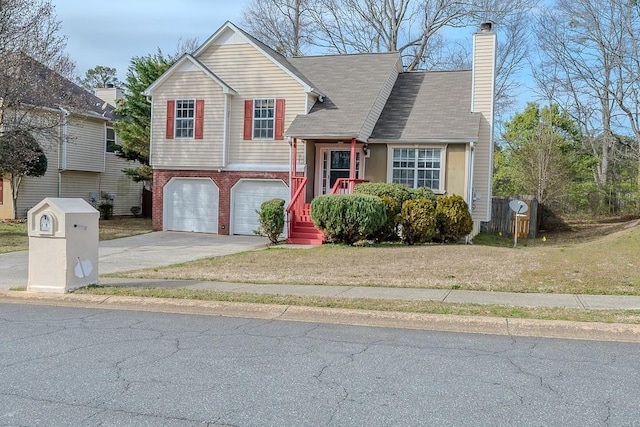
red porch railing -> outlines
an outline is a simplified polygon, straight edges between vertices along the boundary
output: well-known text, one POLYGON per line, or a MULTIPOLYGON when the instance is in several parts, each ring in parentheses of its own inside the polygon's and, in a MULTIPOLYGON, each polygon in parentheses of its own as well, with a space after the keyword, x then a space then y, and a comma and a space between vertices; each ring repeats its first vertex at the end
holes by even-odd
POLYGON ((331 194, 352 194, 354 189, 357 184, 362 183, 369 182, 368 180, 360 179, 338 178, 334 184, 331 190, 331 194))
POLYGON ((296 222, 299 218, 303 211, 305 200, 304 194, 306 187, 307 177, 299 176, 291 177, 292 195, 290 202, 286 209, 286 212, 289 225, 288 224, 289 235, 291 235, 292 229, 296 222))

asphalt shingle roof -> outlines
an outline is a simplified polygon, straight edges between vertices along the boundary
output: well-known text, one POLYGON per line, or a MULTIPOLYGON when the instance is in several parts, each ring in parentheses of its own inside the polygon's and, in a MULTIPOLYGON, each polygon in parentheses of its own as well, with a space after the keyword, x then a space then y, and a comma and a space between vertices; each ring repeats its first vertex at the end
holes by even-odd
POLYGON ((416 141, 422 139, 445 139, 477 140, 481 114, 471 112, 472 71, 456 71, 409 72, 400 74, 389 98, 371 136, 372 139, 416 141))
POLYGON ((298 115, 286 131, 287 136, 308 137, 358 137, 361 133, 366 120, 372 108, 391 72, 395 69, 399 56, 398 52, 388 53, 299 57, 290 58, 289 62, 308 78, 324 95, 324 102, 316 102, 308 115, 298 115))
POLYGON ((27 55, 21 55, 17 60, 13 59, 11 64, 20 70, 21 76, 12 75, 13 70, 7 69, 3 71, 1 79, 14 79, 18 80, 12 86, 22 91, 18 96, 21 103, 41 107, 45 107, 57 109, 61 107, 82 115, 94 117, 103 117, 113 121, 114 117, 112 112, 114 108, 93 94, 64 77, 27 55))

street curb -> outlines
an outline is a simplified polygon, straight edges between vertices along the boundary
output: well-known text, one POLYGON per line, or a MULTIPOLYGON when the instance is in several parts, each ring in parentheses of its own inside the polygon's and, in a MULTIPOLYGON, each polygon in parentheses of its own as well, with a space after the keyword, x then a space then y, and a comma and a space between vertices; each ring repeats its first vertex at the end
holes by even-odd
POLYGON ((471 316, 444 315, 316 307, 175 299, 77 294, 46 294, 18 291, 8 291, 0 290, 0 302, 120 310, 251 318, 376 327, 512 336, 557 338, 640 343, 640 325, 614 323, 580 322, 471 316))

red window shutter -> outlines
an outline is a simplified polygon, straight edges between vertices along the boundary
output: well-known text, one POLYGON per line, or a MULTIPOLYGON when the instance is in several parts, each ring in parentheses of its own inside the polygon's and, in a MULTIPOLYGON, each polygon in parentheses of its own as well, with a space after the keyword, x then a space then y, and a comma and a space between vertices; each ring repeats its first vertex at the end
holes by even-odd
POLYGON ((204 108, 204 100, 196 100, 195 111, 195 139, 203 139, 203 130, 204 108))
POLYGON ((275 114, 275 140, 284 140, 284 123, 285 103, 285 99, 276 99, 275 114))
POLYGON ((3 203, 3 178, 1 174, 0 175, 0 205, 4 204, 3 203))
POLYGON ((253 132, 253 100, 245 100, 244 115, 244 140, 251 140, 253 132))
POLYGON ((166 130, 166 139, 174 139, 175 110, 175 100, 167 100, 167 107, 166 130))

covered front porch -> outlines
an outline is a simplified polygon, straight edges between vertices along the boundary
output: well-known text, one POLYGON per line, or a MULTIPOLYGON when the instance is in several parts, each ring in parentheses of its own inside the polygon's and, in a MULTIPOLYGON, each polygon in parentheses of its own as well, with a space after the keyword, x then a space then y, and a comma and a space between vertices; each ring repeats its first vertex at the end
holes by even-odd
POLYGON ((310 217, 310 202, 315 197, 326 194, 350 194, 358 183, 369 181, 365 177, 365 163, 369 150, 368 144, 360 142, 353 138, 346 141, 342 139, 300 140, 296 138, 291 138, 291 165, 290 180, 291 198, 286 210, 288 225, 288 243, 317 244, 323 243, 322 234, 314 227, 310 217))

